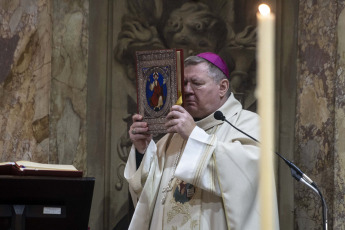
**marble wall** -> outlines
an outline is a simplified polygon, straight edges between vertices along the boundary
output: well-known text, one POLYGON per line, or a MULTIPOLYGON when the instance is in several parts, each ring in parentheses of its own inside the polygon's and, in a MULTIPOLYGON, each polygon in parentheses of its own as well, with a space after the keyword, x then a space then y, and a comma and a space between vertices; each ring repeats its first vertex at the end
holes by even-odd
POLYGON ((51 10, 51 1, 40 1, 12 0, 14 1, 0 1, 0 45, 1 49, 0 56, 0 147, 0 161, 28 160, 49 163, 49 111, 51 83, 51 38, 52 30, 50 10, 51 10))
POLYGON ((334 157, 334 198, 332 202, 334 207, 333 218, 333 229, 344 229, 345 223, 345 206, 344 202, 345 190, 345 120, 345 52, 345 1, 341 0, 343 1, 338 1, 338 5, 337 16, 338 17, 336 30, 337 32, 337 63, 336 72, 335 103, 335 134, 334 157))
MULTIPOLYGON (((295 160, 316 183, 324 196, 328 206, 329 229, 343 229, 344 223, 344 209, 343 205, 344 193, 344 164, 343 157, 345 148, 343 138, 344 128, 344 80, 344 43, 340 40, 344 33, 343 15, 344 2, 335 0, 319 1, 308 0, 299 2, 298 43, 298 57, 297 94, 295 144, 295 160)), ((320 198, 309 188, 300 184, 295 184, 295 229, 322 229, 322 207, 320 198)))
POLYGON ((88 1, 15 0, 11 1, 4 0, 0 2, 0 61, 0 109, 0 161, 6 161, 27 160, 46 163, 74 164, 78 169, 86 171, 86 90, 88 47, 88 1))
POLYGON ((50 103, 50 154, 53 161, 62 164, 73 164, 79 169, 87 173, 86 160, 86 130, 87 126, 86 121, 86 107, 88 63, 88 18, 89 4, 88 0, 69 1, 53 0, 52 3, 52 23, 53 27, 52 50, 51 98, 50 103))

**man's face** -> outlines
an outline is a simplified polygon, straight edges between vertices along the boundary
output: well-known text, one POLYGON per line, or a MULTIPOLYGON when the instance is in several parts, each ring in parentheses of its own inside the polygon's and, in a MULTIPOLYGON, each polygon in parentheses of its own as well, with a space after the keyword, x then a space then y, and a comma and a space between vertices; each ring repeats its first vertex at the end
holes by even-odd
POLYGON ((185 96, 184 107, 192 116, 194 118, 203 118, 213 113, 222 105, 222 101, 220 95, 220 86, 213 79, 208 76, 208 69, 206 63, 201 63, 194 66, 189 66, 185 67, 184 72, 184 92, 185 96))

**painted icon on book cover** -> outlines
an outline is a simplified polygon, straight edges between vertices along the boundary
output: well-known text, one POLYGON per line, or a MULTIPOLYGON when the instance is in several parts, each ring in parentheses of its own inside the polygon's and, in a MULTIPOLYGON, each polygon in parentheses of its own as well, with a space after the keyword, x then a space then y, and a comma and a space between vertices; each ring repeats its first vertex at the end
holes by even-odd
POLYGON ((166 117, 169 112, 171 107, 176 103, 178 94, 179 84, 183 82, 182 67, 183 54, 179 50, 173 49, 169 49, 165 50, 156 50, 136 51, 136 61, 137 69, 136 67, 137 83, 137 105, 138 113, 143 116, 143 121, 148 123, 149 133, 155 134, 166 133, 166 129, 165 125, 166 121, 166 117))
POLYGON ((166 101, 167 92, 167 88, 166 83, 163 76, 158 72, 154 72, 148 77, 146 87, 146 96, 147 102, 151 109, 158 112, 159 111, 163 108, 166 101))

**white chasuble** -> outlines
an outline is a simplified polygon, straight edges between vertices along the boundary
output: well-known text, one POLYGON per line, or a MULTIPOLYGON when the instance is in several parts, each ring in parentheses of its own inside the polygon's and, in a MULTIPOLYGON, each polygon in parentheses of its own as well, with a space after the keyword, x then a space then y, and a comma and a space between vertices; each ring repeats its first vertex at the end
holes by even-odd
MULTIPOLYGON (((208 212, 207 209, 202 209, 202 203, 208 199, 202 197, 204 191, 196 186, 194 184, 186 182, 180 179, 174 178, 173 184, 174 184, 173 188, 167 195, 167 201, 164 205, 164 212, 163 223, 164 229, 179 229, 183 230, 196 229, 205 229, 212 228, 203 217, 204 211, 208 212)), ((212 156, 212 153, 208 147, 209 146, 205 146, 204 151, 201 158, 204 162, 199 165, 207 165, 208 161, 209 161, 208 156, 212 156)), ((225 218, 224 215, 222 219, 221 217, 217 222, 223 222, 225 226, 225 218)), ((212 129, 207 131, 209 133, 214 133, 217 126, 212 129)), ((217 180, 217 176, 213 175, 215 177, 209 179, 213 181, 217 180)), ((202 167, 199 168, 200 174, 202 170, 202 167)), ((187 163, 185 167, 189 167, 187 163)), ((222 201, 219 199, 219 204, 222 201)))
POLYGON ((174 183, 173 190, 168 194, 167 201, 164 206, 164 229, 177 229, 181 230, 188 229, 199 229, 200 225, 201 201, 201 189, 197 188, 191 184, 180 180, 175 178, 174 183))
MULTIPOLYGON (((179 134, 169 134, 165 136, 156 144, 152 141, 148 147, 143 160, 137 171, 135 167, 135 150, 132 148, 125 170, 125 176, 129 183, 132 191, 132 196, 135 201, 139 198, 129 229, 156 230, 192 229, 207 230, 212 229, 255 230, 260 228, 260 213, 258 191, 259 171, 258 167, 259 155, 259 149, 257 143, 222 121, 215 120, 212 114, 198 122, 187 141, 183 140, 179 134)), ((231 123, 259 140, 259 118, 256 114, 243 110, 241 104, 231 95, 226 103, 219 109, 231 123)), ((276 229, 280 229, 276 210, 275 214, 276 220, 276 229)))

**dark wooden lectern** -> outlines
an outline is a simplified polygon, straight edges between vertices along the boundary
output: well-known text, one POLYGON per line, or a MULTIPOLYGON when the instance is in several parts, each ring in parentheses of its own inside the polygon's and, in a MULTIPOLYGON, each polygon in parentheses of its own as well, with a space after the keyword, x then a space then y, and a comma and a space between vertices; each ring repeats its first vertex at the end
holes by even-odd
POLYGON ((19 230, 23 229, 27 230, 36 229, 34 230, 46 229, 53 230, 57 229, 62 230, 87 230, 95 180, 94 178, 80 177, 54 177, 32 176, 6 176, 0 175, 0 229, 4 229, 19 230))

